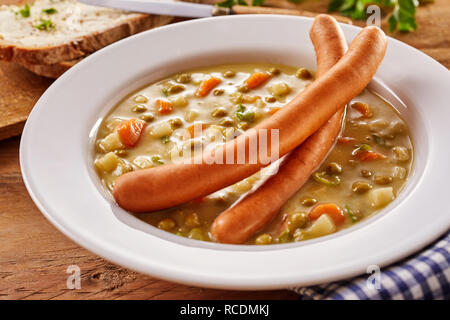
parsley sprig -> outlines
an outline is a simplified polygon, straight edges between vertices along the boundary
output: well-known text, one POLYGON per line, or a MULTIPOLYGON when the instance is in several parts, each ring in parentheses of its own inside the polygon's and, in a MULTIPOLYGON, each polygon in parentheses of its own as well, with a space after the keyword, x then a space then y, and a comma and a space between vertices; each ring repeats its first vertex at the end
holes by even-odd
POLYGON ((240 121, 253 122, 255 118, 255 113, 248 110, 247 109, 244 105, 240 104, 239 104, 237 109, 235 113, 236 116, 240 121))
POLYGON ((394 32, 396 30, 409 32, 417 29, 417 24, 415 18, 416 8, 419 4, 419 0, 330 0, 328 10, 332 12, 334 11, 338 11, 344 15, 352 18, 362 20, 366 18, 366 7, 370 4, 375 4, 385 8, 389 8, 392 9, 392 13, 389 19, 389 26, 390 32, 394 32))
MULTIPOLYGON (((246 6, 248 4, 243 0, 227 0, 217 3, 217 6, 222 7, 230 8, 235 5, 242 5, 246 6)), ((261 3, 264 1, 265 0, 262 0, 261 3)))
MULTIPOLYGON (((392 13, 388 21, 390 32, 399 31, 411 32, 417 29, 417 24, 415 18, 416 9, 419 5, 434 2, 434 0, 329 0, 328 10, 331 12, 337 11, 344 15, 356 20, 363 20, 367 18, 366 13, 366 6, 373 4, 378 5, 381 7, 390 9, 392 13)), ((221 7, 226 7, 230 8, 235 5, 248 5, 245 0, 225 0, 216 4, 221 7)), ((254 6, 261 6, 266 0, 252 0, 251 5, 254 6)), ((286 0, 293 3, 299 3, 305 0, 286 0)))
POLYGON ((30 6, 27 4, 26 4, 15 13, 18 14, 19 14, 24 18, 30 17, 30 6))
MULTIPOLYGON (((223 7, 231 8, 235 5, 239 5, 246 6, 249 4, 244 0, 225 0, 216 4, 218 5, 216 6, 223 7)), ((260 6, 266 1, 264 0, 252 0, 251 5, 254 6, 260 6)), ((300 1, 302 0, 298 0, 300 1)))
POLYGON ((40 23, 36 25, 33 25, 33 27, 39 30, 44 31, 49 31, 53 29, 55 27, 53 23, 50 19, 45 19, 41 18, 40 21, 40 23))
POLYGON ((50 15, 54 14, 58 12, 55 8, 45 8, 47 9, 42 9, 42 13, 44 13, 48 15, 50 15))

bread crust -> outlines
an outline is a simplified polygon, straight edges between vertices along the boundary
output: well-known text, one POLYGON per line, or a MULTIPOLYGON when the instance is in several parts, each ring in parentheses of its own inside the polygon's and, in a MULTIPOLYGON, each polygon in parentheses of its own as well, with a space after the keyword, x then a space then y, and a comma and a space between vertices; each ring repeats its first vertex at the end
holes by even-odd
POLYGON ((20 65, 32 72, 38 75, 43 76, 49 78, 56 79, 78 62, 82 60, 85 57, 77 59, 68 61, 62 61, 58 63, 54 64, 31 64, 24 62, 20 63, 20 65))
POLYGON ((0 40, 0 60, 3 60, 18 63, 31 70, 32 69, 51 75, 56 74, 62 70, 59 62, 73 60, 85 56, 98 50, 112 43, 129 36, 152 28, 170 23, 174 18, 170 16, 161 16, 142 14, 137 14, 120 24, 107 29, 91 33, 81 37, 70 40, 60 45, 44 47, 21 47, 10 44, 2 44, 0 40), (53 67, 46 66, 40 67, 35 65, 53 65, 53 67))

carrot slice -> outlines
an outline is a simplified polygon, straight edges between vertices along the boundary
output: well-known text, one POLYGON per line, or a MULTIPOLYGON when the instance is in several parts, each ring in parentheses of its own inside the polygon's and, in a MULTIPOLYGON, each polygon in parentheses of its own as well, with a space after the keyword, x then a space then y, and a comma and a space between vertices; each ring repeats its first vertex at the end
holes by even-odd
POLYGON ((249 89, 253 89, 256 88, 261 85, 265 82, 270 78, 270 75, 266 73, 259 72, 255 72, 246 80, 246 84, 249 89))
POLYGON ((337 225, 344 223, 346 218, 344 212, 337 204, 333 203, 328 203, 324 204, 320 204, 316 206, 309 212, 309 216, 311 220, 315 220, 319 218, 322 214, 328 214, 332 219, 335 223, 337 225))
POLYGON ((348 137, 344 136, 346 137, 339 137, 338 139, 338 143, 345 144, 356 143, 357 141, 358 140, 352 137, 348 137))
POLYGON ((386 158, 386 156, 380 153, 369 150, 368 151, 364 151, 358 152, 355 156, 358 160, 363 161, 371 161, 375 160, 384 159, 386 158))
POLYGON ((197 123, 188 127, 187 129, 189 133, 191 138, 195 137, 195 127, 197 126, 201 129, 199 133, 201 133, 201 132, 209 127, 209 124, 201 123, 197 123))
POLYGON ((173 106, 172 102, 165 100, 160 99, 156 100, 156 103, 158 111, 161 114, 170 114, 173 110, 173 106))
POLYGON ((282 107, 274 107, 272 108, 267 112, 272 115, 279 111, 281 108, 282 107))
POLYGON ((140 139, 142 133, 145 128, 146 124, 144 121, 135 118, 123 122, 119 124, 116 130, 122 143, 127 147, 134 147, 140 139))
POLYGON ((351 104, 351 107, 358 111, 360 113, 361 113, 364 118, 369 118, 373 116, 373 115, 372 111, 370 107, 367 103, 359 102, 355 102, 351 104))
POLYGON ((209 92, 221 83, 221 79, 213 77, 211 77, 207 79, 203 81, 202 81, 198 89, 195 94, 195 95, 200 97, 204 97, 209 94, 209 92))

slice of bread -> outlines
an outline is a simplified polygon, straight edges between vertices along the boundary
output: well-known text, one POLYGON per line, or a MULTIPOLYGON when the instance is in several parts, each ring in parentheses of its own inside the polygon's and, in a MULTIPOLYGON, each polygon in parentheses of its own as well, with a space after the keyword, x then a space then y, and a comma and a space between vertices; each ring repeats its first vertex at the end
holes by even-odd
POLYGON ((154 27, 163 25, 171 22, 173 17, 131 13, 119 10, 91 6, 80 3, 75 0, 37 0, 29 6, 29 10, 23 6, 0 6, 0 59, 19 63, 30 69, 39 70, 46 73, 53 68, 57 69, 60 67, 39 67, 35 65, 58 65, 63 61, 70 61, 85 56, 114 42, 131 35, 154 27))
POLYGON ((50 78, 56 79, 78 62, 82 60, 85 57, 81 57, 76 59, 68 61, 62 61, 58 63, 52 64, 31 64, 22 62, 20 65, 32 72, 38 75, 50 78))

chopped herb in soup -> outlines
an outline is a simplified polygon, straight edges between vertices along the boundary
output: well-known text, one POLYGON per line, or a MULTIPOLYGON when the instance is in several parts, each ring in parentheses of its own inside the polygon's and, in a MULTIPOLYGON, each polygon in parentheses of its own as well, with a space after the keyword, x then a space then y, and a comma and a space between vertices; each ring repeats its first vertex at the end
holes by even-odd
MULTIPOLYGON (((126 97, 106 116, 99 128, 96 143, 95 166, 100 178, 107 189, 112 190, 116 178, 127 172, 169 164, 174 161, 174 150, 190 149, 195 153, 203 147, 223 143, 232 139, 274 114, 315 79, 313 72, 307 69, 278 65, 256 63, 227 65, 198 69, 178 74, 149 85, 126 97)), ((378 95, 366 89, 348 105, 341 133, 326 159, 311 176, 308 181, 282 208, 275 219, 251 238, 247 244, 269 244, 301 241, 334 233, 377 213, 396 198, 406 183, 413 161, 413 148, 407 126, 395 109, 378 95)), ((240 198, 258 186, 265 176, 262 171, 224 189, 181 206, 161 211, 135 215, 140 219, 168 232, 193 239, 211 241, 209 230, 215 218, 240 198)))

